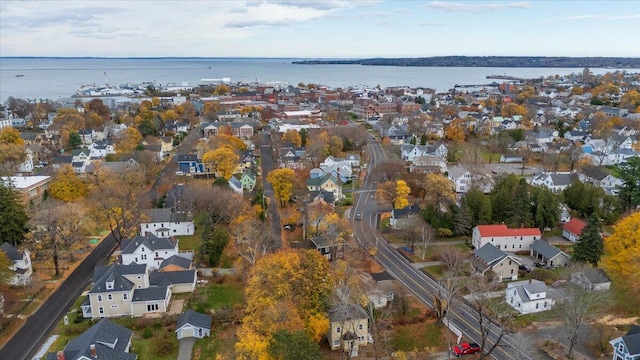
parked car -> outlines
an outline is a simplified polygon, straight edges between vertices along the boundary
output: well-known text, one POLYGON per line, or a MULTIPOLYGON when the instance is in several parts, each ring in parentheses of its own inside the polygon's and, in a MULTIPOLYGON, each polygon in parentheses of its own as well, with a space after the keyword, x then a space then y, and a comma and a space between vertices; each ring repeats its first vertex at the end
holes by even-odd
POLYGON ((462 344, 456 345, 452 347, 452 354, 458 357, 462 355, 476 354, 482 351, 482 349, 477 343, 473 343, 463 342, 462 344))
POLYGON ((357 221, 361 221, 362 218, 360 213, 357 213, 355 217, 356 222, 357 221))
POLYGON ((535 262, 534 265, 536 267, 545 267, 546 265, 545 263, 541 262, 535 262))
POLYGON ((531 268, 529 266, 525 265, 519 265, 519 269, 524 271, 529 272, 531 271, 531 268))

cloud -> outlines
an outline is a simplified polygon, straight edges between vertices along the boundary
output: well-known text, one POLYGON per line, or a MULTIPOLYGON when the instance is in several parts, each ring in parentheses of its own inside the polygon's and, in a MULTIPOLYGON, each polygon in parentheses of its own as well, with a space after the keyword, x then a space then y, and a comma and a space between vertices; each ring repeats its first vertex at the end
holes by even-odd
POLYGON ((611 15, 580 15, 564 17, 560 18, 550 19, 547 21, 565 21, 588 20, 623 20, 636 19, 640 19, 640 14, 634 14, 632 15, 617 15, 619 16, 611 15))
POLYGON ((425 7, 452 12, 467 13, 479 13, 504 9, 527 9, 531 7, 530 3, 525 1, 513 2, 478 3, 474 2, 467 3, 455 2, 433 1, 424 5, 425 7))

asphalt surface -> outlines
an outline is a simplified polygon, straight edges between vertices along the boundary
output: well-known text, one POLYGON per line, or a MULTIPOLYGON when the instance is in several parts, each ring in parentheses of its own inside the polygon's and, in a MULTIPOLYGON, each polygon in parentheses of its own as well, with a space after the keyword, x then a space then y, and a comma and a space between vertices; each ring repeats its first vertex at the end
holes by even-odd
POLYGON ((276 239, 275 249, 282 247, 281 238, 281 233, 280 220, 278 212, 278 203, 275 198, 273 187, 266 179, 268 173, 277 168, 277 162, 275 158, 271 143, 271 139, 269 133, 263 132, 260 150, 261 158, 262 175, 263 183, 263 194, 269 199, 268 216, 272 231, 276 239))
MULTIPOLYGON (((374 197, 376 182, 368 177, 357 197, 353 212, 362 214, 362 220, 353 222, 355 238, 361 244, 368 247, 377 247, 376 259, 387 271, 404 285, 420 301, 433 309, 433 294, 437 293, 439 285, 424 273, 412 267, 409 261, 398 253, 380 234, 377 230, 378 215, 381 211, 374 197)), ((481 344, 481 339, 478 322, 478 313, 464 301, 456 300, 450 306, 447 316, 448 320, 462 332, 465 338, 481 344)), ((498 346, 491 354, 492 359, 503 359, 526 360, 535 359, 531 355, 523 353, 514 343, 510 335, 505 335, 498 346)), ((370 142, 368 147, 370 170, 387 157, 378 142, 370 142)), ((496 325, 491 325, 485 348, 492 345, 496 340, 500 330, 496 325)))
POLYGON ((95 266, 101 264, 108 259, 117 246, 117 242, 114 236, 111 234, 102 241, 96 245, 94 249, 50 296, 41 306, 38 310, 29 317, 24 324, 5 345, 0 351, 0 360, 7 360, 30 359, 37 351, 48 335, 52 332, 56 325, 81 294, 89 282, 95 266))
MULTIPOLYGON (((62 283, 38 309, 27 319, 25 323, 0 350, 0 360, 10 360, 31 359, 58 323, 67 312, 89 283, 95 267, 106 262, 117 246, 117 240, 112 233, 97 245, 94 249, 62 283)), ((189 133, 177 149, 174 156, 161 172, 150 190, 140 198, 140 204, 145 208, 157 201, 157 189, 165 178, 172 177, 177 168, 176 154, 188 154, 201 136, 201 132, 198 128, 189 133)))

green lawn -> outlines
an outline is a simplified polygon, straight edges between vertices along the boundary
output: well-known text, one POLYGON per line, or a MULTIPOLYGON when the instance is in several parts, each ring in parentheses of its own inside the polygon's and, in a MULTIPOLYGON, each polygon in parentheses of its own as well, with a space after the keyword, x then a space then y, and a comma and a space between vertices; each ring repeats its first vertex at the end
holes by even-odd
POLYGON ((416 324, 400 327, 400 326, 395 329, 391 343, 392 348, 396 351, 412 352, 413 351, 421 351, 425 349, 441 349, 446 346, 446 342, 442 335, 442 328, 437 322, 430 322, 425 324, 425 323, 416 324))
POLYGON ((179 246, 180 250, 192 250, 197 251, 201 243, 201 238, 202 228, 201 221, 198 217, 194 219, 195 227, 195 231, 194 235, 186 236, 179 236, 179 246))
POLYGON ((428 272, 432 275, 437 279, 443 278, 442 277, 445 269, 445 265, 434 265, 432 266, 427 266, 423 268, 424 270, 428 272))
POLYGON ((226 283, 222 284, 210 284, 209 286, 203 287, 197 289, 190 304, 190 308, 206 311, 212 309, 233 308, 233 305, 240 304, 244 301, 244 297, 242 285, 238 283, 226 283))

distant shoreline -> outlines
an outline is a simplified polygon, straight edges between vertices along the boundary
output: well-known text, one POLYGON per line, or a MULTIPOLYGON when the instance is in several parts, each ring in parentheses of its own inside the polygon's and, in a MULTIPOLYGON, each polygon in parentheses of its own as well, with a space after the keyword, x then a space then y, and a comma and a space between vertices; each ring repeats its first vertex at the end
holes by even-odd
POLYGON ((351 60, 311 60, 293 61, 292 64, 307 65, 353 65, 376 66, 400 66, 423 67, 479 67, 520 68, 582 68, 586 67, 597 68, 628 69, 640 69, 640 58, 618 57, 558 57, 526 56, 442 56, 440 57, 405 58, 378 58, 351 60))

